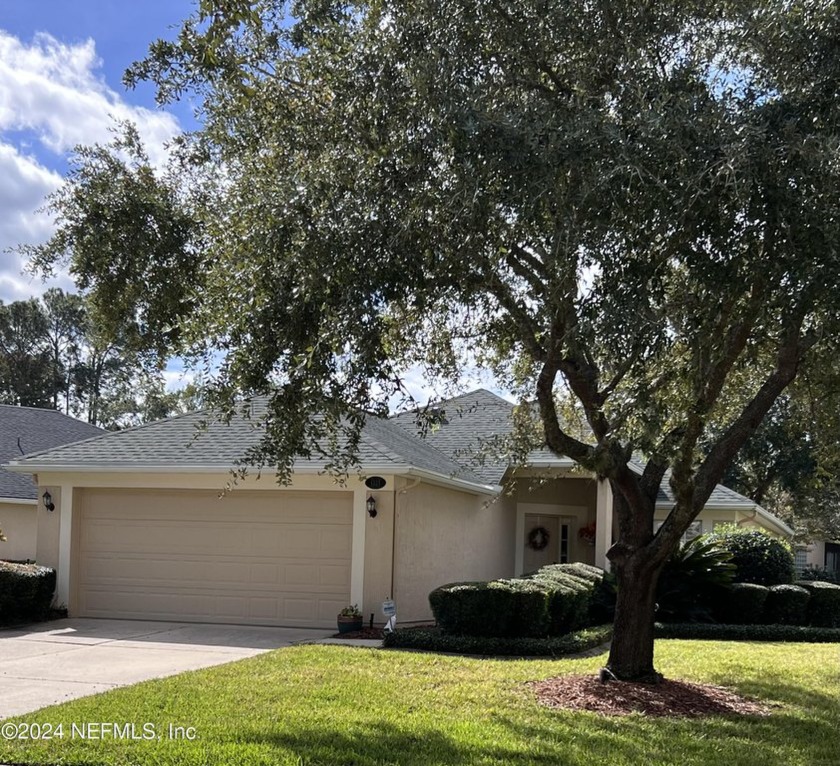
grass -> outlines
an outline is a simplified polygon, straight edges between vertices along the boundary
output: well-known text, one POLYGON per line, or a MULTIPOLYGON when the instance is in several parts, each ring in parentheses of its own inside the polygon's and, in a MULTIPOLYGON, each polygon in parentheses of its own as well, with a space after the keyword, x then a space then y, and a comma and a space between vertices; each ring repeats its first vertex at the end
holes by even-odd
POLYGON ((49 708, 12 721, 65 725, 65 739, 45 742, 0 742, 0 764, 237 764, 353 765, 516 764, 543 766, 670 764, 688 766, 721 763, 731 766, 836 766, 840 705, 837 645, 719 643, 663 640, 657 643, 657 665, 669 677, 721 684, 778 706, 769 718, 647 719, 641 716, 610 720, 593 714, 552 711, 538 705, 523 682, 564 674, 594 672, 604 657, 555 660, 482 659, 328 646, 303 646, 283 649, 241 662, 146 683, 49 708), (69 726, 89 722, 135 723, 139 733, 144 723, 153 723, 162 739, 151 741, 70 739, 69 726), (165 736, 169 724, 196 727, 195 741, 171 740, 165 736))

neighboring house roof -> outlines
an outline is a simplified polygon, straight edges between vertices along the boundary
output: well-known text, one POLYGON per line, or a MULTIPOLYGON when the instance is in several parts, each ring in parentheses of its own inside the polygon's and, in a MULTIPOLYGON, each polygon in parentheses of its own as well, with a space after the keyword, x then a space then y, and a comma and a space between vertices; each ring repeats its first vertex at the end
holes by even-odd
MULTIPOLYGON (((41 451, 104 433, 100 428, 53 410, 0 404, 0 465, 19 458, 24 454, 41 451)), ((0 469, 0 498, 30 500, 37 498, 37 489, 30 476, 0 469)))
MULTIPOLYGON (((80 472, 104 471, 157 472, 215 472, 229 470, 238 463, 249 449, 257 446, 262 435, 258 417, 249 418, 237 413, 228 424, 211 420, 206 411, 173 417, 117 432, 104 433, 92 439, 48 450, 16 460, 8 467, 12 470, 80 472)), ((423 476, 488 494, 495 493, 499 488, 485 482, 467 467, 424 440, 411 436, 389 419, 368 418, 361 435, 358 462, 366 472, 385 472, 423 476)), ((327 459, 315 456, 296 460, 293 467, 297 473, 321 472, 327 469, 327 459)), ((258 400, 251 410, 256 414, 264 409, 258 400)))

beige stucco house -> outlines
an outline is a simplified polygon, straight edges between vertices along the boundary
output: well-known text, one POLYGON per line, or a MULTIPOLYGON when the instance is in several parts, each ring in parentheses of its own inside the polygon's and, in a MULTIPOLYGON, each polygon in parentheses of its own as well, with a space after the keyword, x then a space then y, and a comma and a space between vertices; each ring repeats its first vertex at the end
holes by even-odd
MULTIPOLYGON (((53 410, 0 404, 0 465, 28 453, 44 450, 104 433, 101 429, 53 410)), ((10 472, 0 468, 0 527, 7 539, 0 543, 0 560, 24 561, 35 559, 39 497, 37 488, 30 475, 10 472)))
MULTIPOLYGON (((444 582, 511 576, 553 561, 582 561, 604 566, 613 533, 610 488, 548 452, 533 452, 525 466, 517 469, 498 459, 474 460, 481 442, 510 430, 511 403, 480 389, 439 405, 439 428, 421 438, 412 412, 387 419, 367 419, 360 446, 360 471, 341 483, 325 473, 323 461, 298 460, 291 486, 279 487, 269 472, 250 476, 220 496, 233 464, 261 435, 251 419, 239 418, 226 425, 217 423, 195 436, 202 414, 187 415, 96 438, 11 461, 8 471, 34 474, 41 492, 50 491, 55 511, 37 506, 36 560, 58 569, 58 601, 68 606, 71 615, 293 626, 331 627, 340 608, 354 602, 381 623, 380 603, 391 596, 396 601, 399 622, 429 620, 428 592, 444 582)), ((754 524, 788 537, 792 530, 750 500, 719 486, 698 521, 704 532, 720 522, 754 524)), ((671 502, 663 490, 659 505, 663 518, 671 502)))

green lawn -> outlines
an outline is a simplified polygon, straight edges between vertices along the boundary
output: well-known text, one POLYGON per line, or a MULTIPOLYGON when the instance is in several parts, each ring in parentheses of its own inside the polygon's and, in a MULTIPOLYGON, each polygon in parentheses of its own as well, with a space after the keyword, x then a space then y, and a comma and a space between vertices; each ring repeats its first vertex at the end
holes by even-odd
POLYGON ((657 643, 658 666, 667 676, 730 686, 744 694, 780 705, 769 718, 649 719, 637 715, 621 719, 605 719, 589 713, 558 712, 538 706, 523 682, 569 673, 594 672, 604 658, 569 660, 488 660, 324 646, 293 647, 229 665, 155 681, 50 708, 13 721, 64 724, 64 740, 20 744, 0 740, 0 764, 178 764, 246 766, 252 764, 417 764, 498 764, 677 765, 836 766, 840 760, 840 675, 837 645, 720 643, 663 640, 657 643), (139 735, 144 723, 152 723, 162 738, 154 741, 70 739, 70 726, 92 722, 135 723, 139 735), (167 739, 168 724, 196 727, 194 742, 167 739))

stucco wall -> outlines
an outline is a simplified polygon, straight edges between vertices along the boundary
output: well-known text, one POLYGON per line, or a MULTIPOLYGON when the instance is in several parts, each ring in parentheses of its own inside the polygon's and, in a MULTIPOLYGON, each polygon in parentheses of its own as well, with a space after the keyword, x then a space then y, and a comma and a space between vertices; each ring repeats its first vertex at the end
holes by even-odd
POLYGON ((365 513, 365 554, 364 577, 364 598, 361 606, 366 625, 372 613, 377 624, 386 621, 381 612, 381 605, 384 600, 392 597, 393 593, 392 573, 394 529, 394 510, 395 492, 391 489, 387 491, 377 491, 368 493, 376 500, 377 515, 373 519, 365 513))
POLYGON ((0 529, 7 538, 5 542, 0 542, 0 559, 7 560, 33 560, 36 555, 36 543, 37 521, 39 506, 35 504, 12 503, 2 502, 0 506, 0 529))
POLYGON ((40 505, 37 515, 37 534, 35 559, 39 564, 57 569, 59 565, 59 531, 62 508, 61 488, 55 486, 39 486, 39 496, 47 489, 51 494, 55 508, 55 512, 49 512, 40 505))
POLYGON ((588 510, 592 521, 595 517, 596 491, 597 482, 593 479, 581 477, 566 477, 555 479, 551 479, 535 485, 525 479, 518 479, 516 483, 516 500, 521 503, 549 504, 569 506, 585 506, 588 510))
POLYGON ((806 560, 808 565, 823 568, 825 565, 825 541, 816 541, 808 544, 806 560))
POLYGON ((511 498, 504 496, 490 503, 484 498, 454 490, 422 483, 396 495, 396 519, 394 557, 395 580, 394 592, 399 622, 423 621, 433 619, 428 603, 428 592, 441 585, 452 581, 491 579, 513 575, 514 553, 515 505, 511 498))

